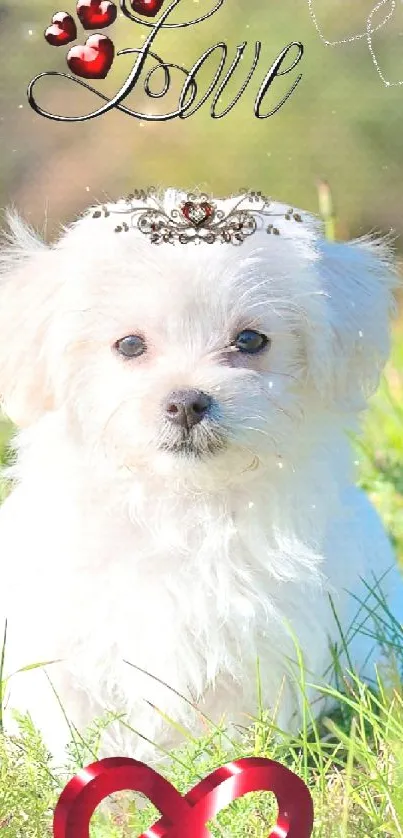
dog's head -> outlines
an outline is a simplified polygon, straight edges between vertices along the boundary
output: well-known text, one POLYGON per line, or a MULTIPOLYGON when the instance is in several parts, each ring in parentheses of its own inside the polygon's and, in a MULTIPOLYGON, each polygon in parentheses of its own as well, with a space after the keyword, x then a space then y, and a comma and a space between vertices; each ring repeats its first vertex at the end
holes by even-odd
MULTIPOLYGON (((136 228, 117 235, 114 214, 94 220, 91 211, 65 231, 58 243, 47 247, 15 217, 10 217, 11 235, 3 250, 0 292, 0 391, 6 412, 18 426, 30 426, 50 411, 66 414, 82 444, 103 453, 117 466, 178 469, 203 463, 245 464, 284 455, 306 425, 314 422, 318 413, 351 414, 361 410, 376 385, 389 350, 389 322, 396 280, 387 247, 367 239, 349 243, 326 243, 317 220, 303 213, 303 224, 278 218, 279 237, 259 230, 238 247, 230 244, 154 244, 136 228)), ((167 210, 178 204, 184 196, 170 192, 164 197, 167 210)), ((287 208, 274 203, 272 211, 282 214, 287 208)), ((227 213, 232 201, 221 204, 227 213)))

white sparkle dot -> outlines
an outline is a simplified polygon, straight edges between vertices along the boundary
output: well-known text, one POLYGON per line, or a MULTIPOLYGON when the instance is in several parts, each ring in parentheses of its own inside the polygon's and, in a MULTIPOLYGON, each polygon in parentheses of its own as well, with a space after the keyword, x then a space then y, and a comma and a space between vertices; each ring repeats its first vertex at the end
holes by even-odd
POLYGON ((33 35, 33 31, 31 28, 29 31, 28 29, 28 33, 31 37, 33 35))
POLYGON ((88 186, 86 186, 86 191, 89 192, 90 191, 90 187, 88 186))
POLYGON ((284 467, 282 462, 279 462, 278 465, 279 468, 282 469, 284 467))
POLYGON ((361 330, 360 329, 358 333, 360 338, 364 337, 363 336, 363 331, 361 330))
POLYGON ((273 381, 270 381, 269 384, 269 389, 273 389, 274 385, 273 381))
POLYGON ((359 466, 359 460, 355 460, 354 463, 355 466, 359 466))
POLYGON ((250 509, 254 507, 254 503, 253 502, 249 502, 248 507, 250 509))
POLYGON ((24 106, 21 104, 17 107, 19 107, 19 109, 23 109, 24 106))
POLYGON ((316 508, 316 504, 312 504, 312 509, 315 510, 316 508))

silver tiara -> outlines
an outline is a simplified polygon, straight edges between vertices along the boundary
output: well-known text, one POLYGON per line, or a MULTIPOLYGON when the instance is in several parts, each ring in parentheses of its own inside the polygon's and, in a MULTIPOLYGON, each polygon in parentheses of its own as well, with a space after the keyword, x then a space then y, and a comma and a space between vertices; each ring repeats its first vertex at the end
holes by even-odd
POLYGON ((218 208, 217 203, 205 193, 192 192, 175 208, 168 213, 164 208, 162 201, 157 190, 153 187, 146 190, 136 190, 124 199, 126 206, 121 209, 109 208, 105 205, 93 212, 93 218, 107 217, 113 214, 130 215, 129 223, 125 220, 114 228, 116 233, 127 232, 135 227, 155 244, 168 243, 186 244, 191 242, 212 244, 218 242, 237 245, 241 244, 258 229, 264 229, 267 234, 280 235, 280 231, 271 220, 266 226, 264 219, 284 218, 289 221, 303 222, 301 216, 291 208, 285 214, 273 213, 270 209, 270 200, 260 192, 242 190, 233 207, 227 212, 218 208), (261 204, 258 208, 241 206, 246 203, 261 204), (136 201, 148 202, 151 206, 135 205, 136 201))

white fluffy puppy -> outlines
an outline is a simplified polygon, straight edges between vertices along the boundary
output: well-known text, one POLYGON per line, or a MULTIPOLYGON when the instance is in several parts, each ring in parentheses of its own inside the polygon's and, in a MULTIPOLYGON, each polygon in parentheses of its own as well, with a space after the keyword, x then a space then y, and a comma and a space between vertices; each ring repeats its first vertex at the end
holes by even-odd
MULTIPOLYGON (((263 700, 283 729, 299 725, 301 700, 295 639, 303 653, 307 682, 329 681, 333 649, 349 645, 349 662, 370 678, 380 653, 372 639, 374 603, 368 591, 380 578, 385 597, 400 596, 400 580, 386 534, 367 498, 354 487, 353 460, 348 437, 375 386, 389 350, 389 322, 396 279, 386 247, 366 239, 347 244, 325 242, 318 222, 304 213, 300 225, 283 217, 288 207, 272 204, 280 234, 267 236, 264 225, 237 248, 231 243, 156 245, 135 226, 117 235, 115 212, 94 220, 92 210, 66 230, 57 244, 46 246, 14 216, 11 237, 3 251, 0 293, 0 388, 5 410, 20 430, 16 438, 15 488, 0 510, 0 624, 8 617, 6 669, 9 673, 36 662, 59 660, 46 670, 69 719, 80 730, 107 709, 125 714, 104 736, 101 754, 128 754, 150 759, 149 747, 127 727, 168 748, 174 744, 173 730, 155 709, 196 730, 200 718, 180 694, 213 719, 246 724, 256 712, 256 662, 259 657, 263 700)), ((8 709, 29 710, 52 752, 59 758, 70 733, 44 669, 19 674, 9 681, 8 709)), ((162 198, 167 213, 180 205, 183 195, 170 190, 162 198)), ((313 713, 321 707, 310 688, 313 713)), ((228 214, 234 200, 217 204, 228 214)))

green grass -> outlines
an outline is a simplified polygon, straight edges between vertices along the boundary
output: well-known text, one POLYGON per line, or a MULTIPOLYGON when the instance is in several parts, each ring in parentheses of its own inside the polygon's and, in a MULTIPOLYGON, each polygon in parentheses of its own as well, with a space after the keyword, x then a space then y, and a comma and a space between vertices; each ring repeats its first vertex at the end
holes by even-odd
MULTIPOLYGON (((331 717, 313 725, 307 705, 305 730, 296 738, 275 731, 262 706, 258 706, 255 718, 235 742, 225 731, 206 724, 205 736, 196 740, 188 734, 183 748, 171 754, 162 771, 183 794, 216 767, 232 759, 252 755, 275 759, 287 765, 307 782, 313 796, 315 808, 314 838, 374 838, 378 836, 403 836, 403 689, 393 669, 379 678, 378 690, 371 690, 353 676, 346 679, 343 690, 337 694, 338 708, 331 717)), ((71 759, 65 769, 55 772, 39 735, 28 718, 20 718, 20 736, 8 737, 0 734, 0 838, 44 838, 52 835, 52 811, 64 783, 82 765, 93 761, 100 728, 110 720, 96 722, 85 738, 89 747, 76 737, 71 747, 71 759)), ((362 439, 355 442, 360 482, 377 506, 394 542, 399 560, 403 560, 403 405, 403 340, 398 329, 395 339, 392 361, 380 389, 372 401, 362 439)), ((222 812, 210 828, 216 838, 266 838, 275 819, 275 808, 269 794, 255 793, 237 801, 222 812)), ((138 835, 157 819, 158 814, 152 806, 139 807, 133 794, 115 796, 113 811, 100 807, 93 819, 90 838, 127 838, 138 835)), ((394 637, 394 663, 403 672, 403 634, 399 630, 394 637)), ((7 461, 6 449, 11 427, 0 422, 0 461, 7 461)))

